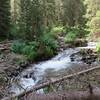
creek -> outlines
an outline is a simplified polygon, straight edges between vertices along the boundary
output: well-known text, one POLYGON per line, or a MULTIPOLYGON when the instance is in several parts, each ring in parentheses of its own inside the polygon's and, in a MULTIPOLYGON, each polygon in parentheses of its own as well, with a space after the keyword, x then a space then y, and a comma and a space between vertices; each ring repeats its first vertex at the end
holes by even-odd
MULTIPOLYGON (((12 83, 12 84, 10 88, 9 87, 9 92, 12 93, 17 94, 17 95, 26 90, 26 89, 30 89, 31 88, 35 85, 39 84, 43 82, 45 82, 50 79, 55 79, 59 77, 62 77, 68 74, 68 69, 71 70, 73 68, 79 68, 77 67, 84 69, 84 66, 88 66, 88 64, 82 60, 81 61, 82 57, 82 56, 77 54, 82 50, 87 49, 95 49, 96 47, 96 43, 92 42, 89 42, 87 46, 85 47, 69 48, 65 50, 64 51, 59 53, 58 55, 53 58, 49 60, 40 62, 36 64, 32 64, 31 66, 26 69, 25 69, 21 72, 19 76, 18 76, 15 78, 19 81, 12 83), (74 55, 74 60, 72 60, 72 55, 74 55)), ((93 64, 97 64, 94 59, 93 64)))

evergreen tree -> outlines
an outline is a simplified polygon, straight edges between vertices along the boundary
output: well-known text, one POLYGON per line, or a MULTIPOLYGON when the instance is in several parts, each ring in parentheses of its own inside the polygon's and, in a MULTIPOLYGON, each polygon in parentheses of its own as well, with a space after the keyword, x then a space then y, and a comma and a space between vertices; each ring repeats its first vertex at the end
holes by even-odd
POLYGON ((90 19, 91 21, 91 18, 96 16, 97 11, 100 10, 100 0, 85 0, 85 4, 87 5, 87 12, 86 17, 90 19))
POLYGON ((56 23, 56 19, 55 6, 55 0, 41 0, 41 2, 42 6, 41 4, 42 8, 43 17, 44 19, 43 18, 44 21, 44 26, 51 27, 52 25, 56 23))
POLYGON ((56 20, 58 25, 61 24, 62 24, 62 19, 61 21, 63 10, 62 4, 63 6, 62 0, 55 0, 55 10, 56 14, 55 12, 56 18, 56 20))
POLYGON ((0 0, 0 37, 3 36, 7 36, 9 32, 10 26, 10 0, 0 0))
POLYGON ((11 20, 13 24, 17 24, 17 23, 19 16, 19 6, 20 0, 11 0, 11 20))
POLYGON ((18 25, 19 29, 18 27, 19 32, 18 32, 20 37, 24 38, 25 39, 32 39, 40 34, 38 33, 41 33, 42 23, 42 18, 41 13, 40 4, 39 0, 20 0, 20 15, 18 23, 18 25))
POLYGON ((86 16, 88 19, 88 23, 87 24, 89 27, 91 34, 92 37, 95 37, 96 34, 100 34, 100 0, 85 0, 85 3, 87 7, 87 11, 86 16))
POLYGON ((63 0, 63 8, 64 10, 63 15, 63 19, 62 17, 64 25, 71 26, 75 26, 78 25, 76 26, 83 25, 84 24, 84 20, 83 16, 85 13, 85 8, 82 0, 63 0))

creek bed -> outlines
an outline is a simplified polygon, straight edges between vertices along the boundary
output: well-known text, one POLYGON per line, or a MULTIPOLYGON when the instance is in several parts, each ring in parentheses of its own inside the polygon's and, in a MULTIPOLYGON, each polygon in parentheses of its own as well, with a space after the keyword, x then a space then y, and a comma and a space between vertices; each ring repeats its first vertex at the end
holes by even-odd
POLYGON ((90 67, 95 66, 96 66, 100 63, 96 61, 97 55, 93 55, 96 56, 92 58, 90 54, 92 53, 92 50, 90 49, 95 49, 96 45, 95 47, 94 43, 88 43, 90 44, 86 47, 71 48, 69 48, 66 50, 60 53, 56 56, 53 58, 49 60, 40 62, 41 63, 30 65, 32 66, 28 68, 23 70, 18 77, 16 77, 17 82, 12 83, 12 85, 9 90, 11 92, 9 93, 17 94, 17 95, 26 90, 27 89, 29 89, 33 87, 33 85, 39 84, 43 82, 45 82, 52 79, 55 80, 53 79, 59 78, 72 73, 75 72, 90 68, 90 67), (86 58, 86 60, 81 60, 83 59, 83 55, 81 53, 82 50, 84 53, 84 58, 86 58), (86 53, 89 52, 91 51, 91 53, 89 54, 86 53), (92 63, 88 63, 88 61, 90 62, 92 63), (72 60, 73 59, 75 60, 72 60))

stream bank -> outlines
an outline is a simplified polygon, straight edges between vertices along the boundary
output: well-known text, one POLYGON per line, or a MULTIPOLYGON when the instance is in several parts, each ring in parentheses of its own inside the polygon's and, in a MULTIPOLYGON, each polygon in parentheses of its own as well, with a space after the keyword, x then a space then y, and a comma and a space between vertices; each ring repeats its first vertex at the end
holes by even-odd
MULTIPOLYGON (((2 83, 7 83, 9 84, 5 84, 5 87, 1 87, 1 90, 5 90, 6 91, 1 93, 1 97, 7 93, 4 92, 7 92, 6 89, 8 90, 8 87, 10 90, 10 93, 17 93, 15 94, 22 92, 20 91, 25 91, 22 88, 26 89, 24 88, 30 87, 36 84, 41 84, 39 83, 45 82, 49 79, 55 79, 59 77, 63 77, 65 75, 72 73, 72 70, 78 71, 82 70, 87 69, 92 66, 89 65, 95 66, 99 63, 96 62, 98 57, 97 56, 96 52, 92 51, 90 47, 91 47, 91 46, 85 46, 87 47, 72 48, 68 48, 64 51, 58 54, 58 55, 51 59, 46 61, 43 61, 39 63, 35 64, 31 64, 30 68, 27 61, 22 55, 17 55, 13 53, 9 52, 5 50, 3 51, 5 56, 2 57, 6 58, 8 59, 1 63, 1 65, 4 65, 4 63, 6 64, 5 67, 1 67, 0 65, 1 68, 6 68, 6 70, 5 70, 7 78, 9 77, 9 79, 3 78, 1 79, 7 79, 2 83), (11 67, 7 66, 10 64, 11 67), (91 62, 93 63, 88 63, 91 62), (20 86, 22 87, 19 87, 20 86), (10 88, 9 87, 10 86, 10 88)), ((93 45, 92 45, 92 49, 93 49, 93 45)), ((1 86, 3 86, 2 84, 1 86)), ((9 91, 8 92, 9 94, 9 91)))
POLYGON ((99 65, 98 56, 92 49, 94 48, 89 49, 89 47, 90 46, 90 47, 91 48, 91 47, 90 45, 86 47, 83 47, 83 50, 82 47, 73 48, 69 48, 64 51, 60 53, 56 56, 49 60, 40 62, 36 64, 32 64, 31 67, 27 68, 28 69, 23 70, 17 78, 18 78, 18 83, 13 83, 10 89, 10 92, 18 95, 24 91, 25 89, 29 89, 33 87, 35 85, 43 83, 48 81, 49 80, 54 80, 70 74, 74 72, 78 72, 86 69, 92 68, 93 66, 97 66, 99 65))

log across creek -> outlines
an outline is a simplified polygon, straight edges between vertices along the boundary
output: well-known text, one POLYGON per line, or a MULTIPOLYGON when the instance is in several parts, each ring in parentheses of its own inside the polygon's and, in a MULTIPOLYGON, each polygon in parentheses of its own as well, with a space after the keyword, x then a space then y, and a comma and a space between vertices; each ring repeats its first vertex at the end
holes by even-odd
MULTIPOLYGON (((11 98, 20 97, 24 96, 26 94, 32 93, 34 91, 47 87, 47 86, 50 86, 50 84, 55 84, 60 82, 69 79, 69 78, 72 78, 75 77, 76 75, 81 75, 85 73, 87 73, 93 71, 94 70, 100 69, 100 66, 93 67, 76 73, 73 73, 73 74, 68 75, 61 78, 52 81, 48 81, 48 82, 33 86, 31 89, 25 91, 17 95, 14 94, 14 95, 11 95, 10 97, 3 98, 2 100, 11 100, 11 98)), ((97 92, 97 95, 99 95, 99 99, 68 99, 68 100, 100 100, 100 91, 99 92, 97 92)), ((47 100, 64 100, 64 99, 47 99, 47 100)), ((45 100, 45 99, 31 99, 31 100, 45 100)), ((83 96, 85 95, 82 94, 83 96)), ((65 100, 67 100, 66 98, 65 100)), ((88 95, 88 96, 90 96, 88 95)), ((98 89, 97 89, 98 90, 98 89)), ((80 93, 80 92, 79 92, 80 93)), ((93 92, 94 93, 94 92, 93 92)), ((95 92, 96 93, 96 92, 95 92)), ((65 93, 66 94, 66 93, 65 93)), ((86 94, 86 93, 85 93, 86 94)), ((90 93, 91 94, 91 93, 90 93)), ((35 95, 36 96, 36 95, 35 95)), ((38 95, 37 95, 38 96, 38 95)), ((93 95, 94 96, 94 95, 93 95)), ((96 96, 97 97, 97 96, 96 96)))

